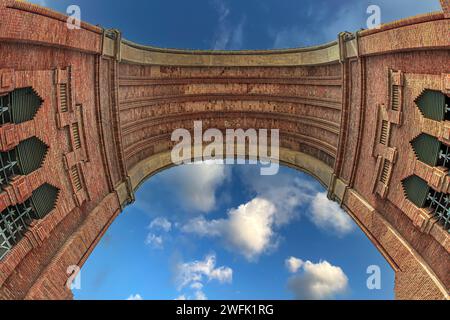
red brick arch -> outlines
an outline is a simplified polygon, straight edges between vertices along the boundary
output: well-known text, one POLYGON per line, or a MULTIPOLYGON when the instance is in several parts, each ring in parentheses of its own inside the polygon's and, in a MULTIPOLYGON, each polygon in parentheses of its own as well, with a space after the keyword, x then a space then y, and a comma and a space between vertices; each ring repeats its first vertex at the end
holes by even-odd
MULTIPOLYGON (((450 182, 445 170, 427 166, 417 160, 408 142, 424 131, 446 143, 450 143, 449 127, 446 122, 430 122, 421 115, 413 100, 426 88, 450 94, 450 33, 447 1, 441 1, 446 12, 422 15, 353 34, 341 33, 336 42, 310 48, 268 51, 219 52, 170 50, 142 46, 123 40, 119 32, 106 30, 83 23, 80 31, 66 29, 66 16, 23 2, 0 0, 0 27, 0 96, 17 88, 32 87, 44 101, 34 120, 23 124, 0 127, 0 140, 3 149, 11 148, 11 141, 20 141, 35 135, 50 147, 44 165, 36 173, 20 178, 21 183, 32 190, 44 181, 61 189, 57 207, 44 219, 33 223, 25 236, 0 263, 0 298, 59 299, 73 297, 65 285, 68 278, 67 267, 74 265, 82 266, 115 217, 134 199, 134 191, 146 178, 170 165, 170 133, 177 128, 190 128, 195 120, 203 120, 206 128, 280 128, 283 163, 312 174, 328 188, 329 197, 339 202, 384 255, 396 272, 396 298, 401 299, 449 299, 450 236, 429 212, 415 206, 404 196, 400 181, 413 174, 422 177, 433 187, 450 193, 450 182)), ((0 205, 15 202, 14 192, 0 193, 0 205)), ((17 190, 19 186, 13 184, 9 190, 17 190)))

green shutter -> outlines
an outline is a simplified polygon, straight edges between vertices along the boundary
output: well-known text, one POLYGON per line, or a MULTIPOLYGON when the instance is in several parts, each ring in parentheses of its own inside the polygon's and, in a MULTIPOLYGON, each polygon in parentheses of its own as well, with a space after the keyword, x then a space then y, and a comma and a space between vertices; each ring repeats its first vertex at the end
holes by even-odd
POLYGON ((32 88, 21 88, 13 91, 10 95, 10 103, 12 119, 11 119, 13 123, 17 124, 32 120, 36 114, 43 101, 36 93, 32 88))
POLYGON ((430 189, 426 182, 420 178, 416 176, 411 176, 402 182, 404 190, 408 199, 412 202, 417 206, 421 208, 425 206, 425 203, 430 189))
POLYGON ((39 188, 33 191, 31 199, 33 204, 34 209, 38 218, 41 219, 43 218, 55 208, 56 202, 58 197, 59 191, 58 189, 48 184, 44 184, 39 188))
POLYGON ((445 118, 446 108, 445 99, 445 95, 440 92, 436 91, 429 90, 425 90, 421 96, 415 101, 424 116, 429 119, 437 121, 443 121, 445 118))
POLYGON ((415 153, 418 159, 423 162, 433 167, 437 164, 441 147, 441 142, 436 138, 427 134, 422 134, 414 139, 411 143, 415 153))
POLYGON ((22 175, 27 175, 31 173, 41 167, 44 161, 48 148, 42 141, 35 137, 34 137, 21 142, 17 147, 17 153, 20 167, 22 175))

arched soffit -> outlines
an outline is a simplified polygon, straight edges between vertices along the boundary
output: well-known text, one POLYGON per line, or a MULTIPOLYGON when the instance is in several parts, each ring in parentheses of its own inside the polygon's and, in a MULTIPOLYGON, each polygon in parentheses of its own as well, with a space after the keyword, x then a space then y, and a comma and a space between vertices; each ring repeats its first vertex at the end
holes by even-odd
MULTIPOLYGON (((280 165, 285 165, 304 172, 314 177, 326 188, 328 188, 332 182, 333 174, 333 169, 322 161, 318 160, 311 156, 301 152, 289 150, 284 148, 280 148, 280 165)), ((133 191, 135 191, 149 178, 157 173, 174 166, 172 161, 170 152, 164 152, 152 156, 140 162, 129 170, 130 181, 133 191)), ((236 157, 246 157, 246 154, 237 154, 236 157)))

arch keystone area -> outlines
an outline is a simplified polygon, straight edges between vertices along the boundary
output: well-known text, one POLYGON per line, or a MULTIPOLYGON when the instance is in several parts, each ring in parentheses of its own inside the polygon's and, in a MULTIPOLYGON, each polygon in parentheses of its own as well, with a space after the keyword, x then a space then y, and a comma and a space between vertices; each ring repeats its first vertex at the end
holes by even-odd
MULTIPOLYGON (((441 0, 443 10, 387 24, 376 30, 364 30, 357 33, 339 33, 336 41, 316 47, 267 51, 203 51, 171 50, 139 45, 125 40, 120 32, 82 23, 80 30, 69 30, 65 25, 67 17, 48 9, 20 1, 0 0, 0 100, 2 108, 8 104, 7 96, 16 90, 30 87, 42 102, 31 120, 16 124, 6 120, 0 127, 0 152, 9 152, 22 141, 35 137, 48 147, 43 164, 33 172, 11 180, 0 195, 0 211, 19 204, 42 185, 52 186, 58 192, 55 207, 42 200, 44 208, 54 208, 41 219, 33 221, 21 238, 0 261, 0 299, 72 299, 72 294, 66 285, 69 266, 82 266, 112 222, 133 199, 135 191, 146 179, 170 166, 171 134, 177 127, 191 130, 195 120, 203 120, 204 128, 280 129, 281 163, 313 175, 328 189, 328 196, 339 203, 371 240, 396 272, 395 291, 396 299, 449 299, 450 277, 450 233, 438 212, 436 200, 419 208, 403 189, 402 181, 414 175, 422 179, 433 192, 450 194, 450 180, 447 167, 430 165, 419 160, 410 142, 425 133, 445 145, 450 145, 450 125, 445 115, 443 121, 427 118, 415 102, 426 89, 450 96, 450 6, 448 0, 441 0)), ((419 147, 428 147, 425 140, 419 147)))

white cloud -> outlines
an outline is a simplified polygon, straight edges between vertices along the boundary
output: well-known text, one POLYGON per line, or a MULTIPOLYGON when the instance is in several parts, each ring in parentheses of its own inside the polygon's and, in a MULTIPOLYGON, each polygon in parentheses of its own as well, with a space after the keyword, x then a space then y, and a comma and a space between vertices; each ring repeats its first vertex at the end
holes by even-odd
POLYGON ((215 208, 216 204, 216 191, 226 179, 228 175, 228 171, 224 165, 206 163, 181 166, 174 168, 166 173, 165 182, 173 186, 173 188, 184 207, 191 210, 197 210, 203 212, 207 212, 215 208))
POLYGON ((145 244, 155 249, 162 249, 163 247, 164 241, 162 237, 163 236, 158 236, 152 233, 149 233, 145 241, 145 244))
POLYGON ((150 224, 149 228, 153 230, 161 230, 165 232, 167 232, 171 231, 172 225, 170 221, 169 221, 165 218, 160 217, 155 219, 150 223, 150 224))
POLYGON ((223 0, 214 0, 212 3, 218 15, 218 25, 213 42, 213 50, 228 50, 232 49, 234 50, 241 49, 243 44, 243 39, 244 35, 243 31, 246 19, 243 17, 238 24, 232 24, 229 20, 229 18, 231 11, 230 9, 223 0))
POLYGON ((286 259, 285 264, 286 268, 292 273, 296 273, 303 265, 304 264, 303 260, 293 257, 289 257, 291 258, 286 259))
POLYGON ((182 301, 187 300, 187 297, 185 295, 181 295, 175 299, 174 300, 182 301))
POLYGON ((345 293, 348 288, 348 278, 341 268, 330 264, 329 262, 325 261, 315 264, 307 260, 302 267, 303 272, 302 274, 291 277, 288 282, 288 287, 294 294, 296 299, 303 300, 316 300, 331 299, 335 297, 336 295, 345 293))
POLYGON ((208 256, 202 261, 196 261, 184 263, 181 263, 176 266, 176 280, 179 291, 186 287, 194 283, 202 283, 205 281, 209 282, 215 280, 221 283, 231 283, 233 276, 233 272, 231 268, 224 266, 216 268, 216 256, 213 254, 208 256))
POLYGON ((190 287, 191 287, 191 289, 197 290, 201 290, 203 288, 203 284, 200 282, 196 282, 192 283, 190 287))
POLYGON ((129 300, 143 300, 143 299, 140 294, 134 294, 136 295, 131 295, 126 299, 129 300))
POLYGON ((354 224, 352 220, 347 213, 342 210, 337 203, 330 201, 327 197, 326 193, 318 193, 315 197, 311 204, 311 219, 314 224, 318 227, 324 230, 330 230, 339 236, 343 236, 348 234, 352 232, 354 228, 354 224))
POLYGON ((247 203, 229 211, 227 219, 211 220, 209 221, 202 217, 198 218, 192 220, 182 227, 182 231, 199 235, 205 237, 220 237, 226 244, 229 248, 235 250, 249 260, 253 260, 269 249, 276 246, 275 239, 275 234, 273 230, 274 220, 276 209, 272 202, 261 198, 256 198, 247 203))
POLYGON ((246 185, 250 192, 258 194, 257 196, 268 200, 274 204, 276 208, 276 213, 274 217, 274 222, 277 227, 285 225, 299 217, 299 208, 303 205, 309 204, 318 190, 313 182, 300 178, 293 178, 293 175, 289 173, 280 173, 275 176, 261 176, 257 174, 254 168, 249 168, 243 167, 239 169, 243 181, 246 185))

